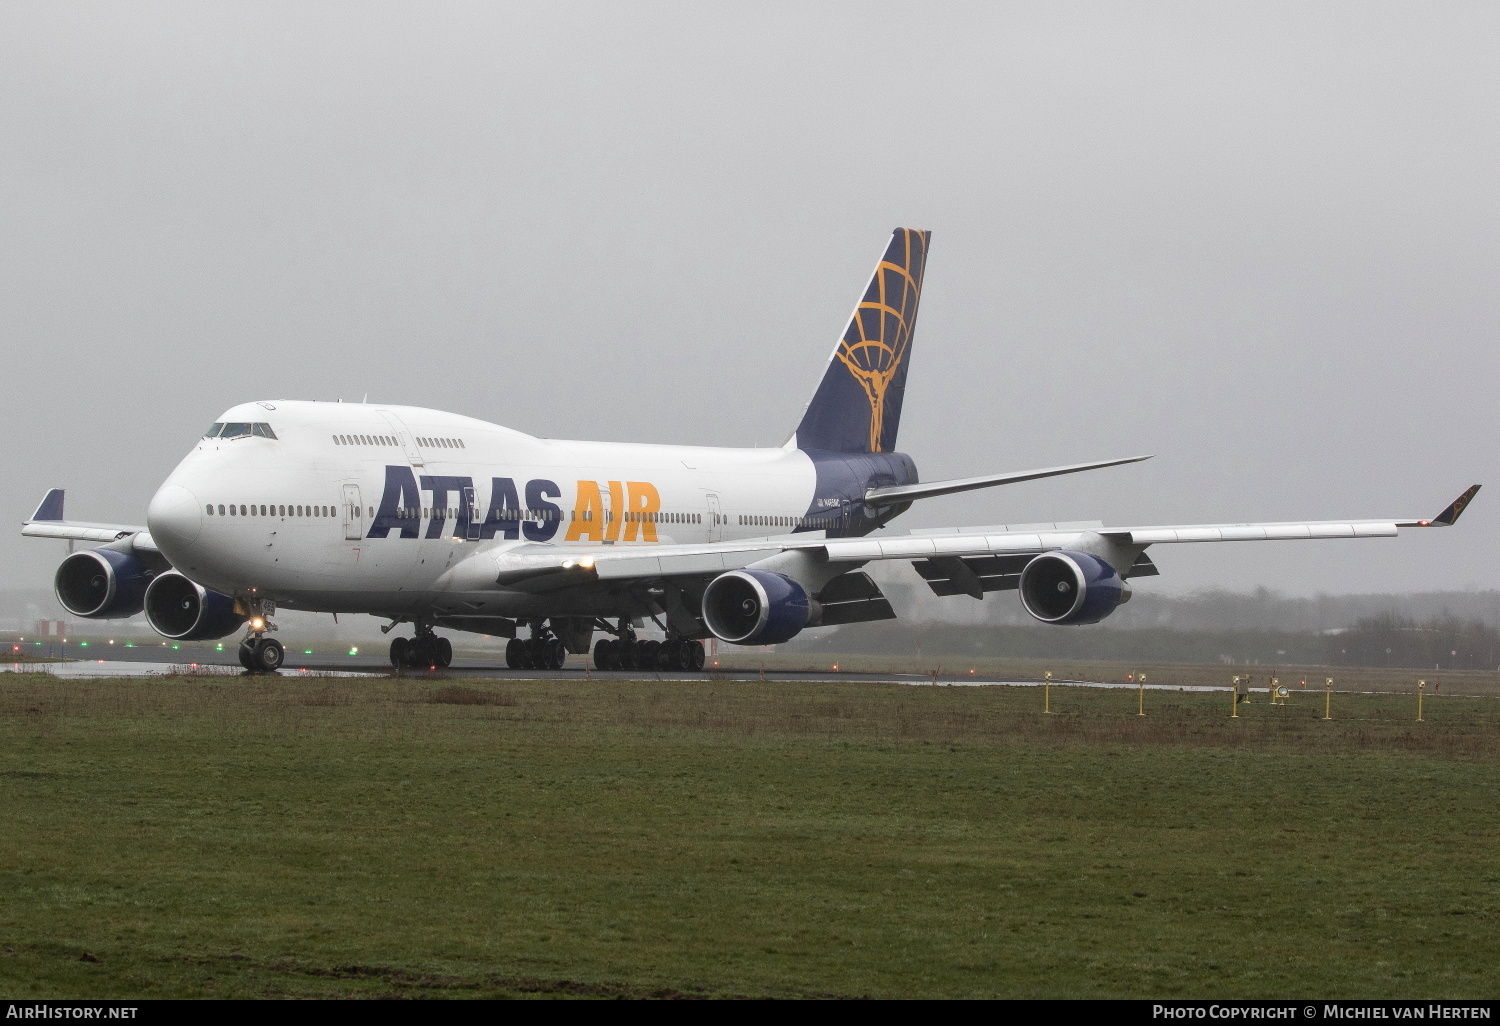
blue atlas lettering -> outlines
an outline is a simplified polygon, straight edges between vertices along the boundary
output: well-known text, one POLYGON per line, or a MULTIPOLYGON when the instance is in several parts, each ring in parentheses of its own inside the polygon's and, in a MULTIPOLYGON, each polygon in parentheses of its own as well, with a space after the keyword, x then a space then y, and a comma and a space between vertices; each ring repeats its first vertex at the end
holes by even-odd
POLYGON ((520 505, 517 490, 513 478, 492 478, 492 487, 486 517, 481 526, 480 537, 486 539, 494 538, 498 532, 504 539, 515 540, 519 535, 520 505))
POLYGON ((472 488, 472 478, 457 476, 423 476, 420 480, 423 489, 430 491, 433 514, 425 538, 432 539, 442 537, 450 493, 458 495, 458 513, 454 536, 466 536, 471 514, 465 490, 472 488))
POLYGON ((549 480, 540 479, 527 482, 526 490, 527 506, 538 520, 526 522, 524 529, 525 535, 528 540, 541 542, 550 540, 556 533, 560 525, 561 517, 561 510, 556 504, 546 501, 546 498, 557 498, 561 496, 561 492, 556 483, 549 480))
POLYGON ((401 538, 415 538, 419 536, 421 498, 416 479, 409 466, 388 465, 385 469, 385 486, 379 510, 371 525, 367 538, 386 538, 393 529, 398 531, 401 538))

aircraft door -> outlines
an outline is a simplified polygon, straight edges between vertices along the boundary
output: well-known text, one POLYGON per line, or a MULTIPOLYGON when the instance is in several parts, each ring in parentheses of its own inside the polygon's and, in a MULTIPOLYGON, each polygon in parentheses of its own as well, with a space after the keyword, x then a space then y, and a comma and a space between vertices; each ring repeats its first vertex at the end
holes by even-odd
POLYGON ((722 539, 722 516, 720 503, 718 495, 714 493, 707 493, 706 497, 709 511, 708 516, 708 541, 716 542, 722 539))
POLYGON ((344 528, 344 536, 346 540, 361 540, 364 535, 364 511, 360 489, 357 484, 344 484, 342 510, 344 528))
POLYGON ((381 410, 379 415, 385 420, 402 447, 407 460, 414 466, 423 466, 424 462, 420 448, 416 444, 414 436, 406 428, 404 424, 395 414, 381 410))
POLYGON ((463 501, 467 510, 467 529, 466 536, 468 540, 479 540, 481 524, 484 518, 477 506, 474 486, 464 486, 463 491, 463 501))

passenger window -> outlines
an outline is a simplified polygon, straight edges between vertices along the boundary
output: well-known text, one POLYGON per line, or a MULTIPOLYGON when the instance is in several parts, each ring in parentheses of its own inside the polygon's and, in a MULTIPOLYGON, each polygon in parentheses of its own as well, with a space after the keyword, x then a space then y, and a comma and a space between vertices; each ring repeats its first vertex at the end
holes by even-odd
POLYGON ((222 503, 218 507, 218 515, 225 515, 225 509, 222 503))
POLYGON ((217 437, 225 425, 221 422, 216 422, 206 431, 203 437, 208 438, 217 437))
POLYGON ((229 507, 229 515, 234 517, 236 509, 235 505, 231 504, 229 507))

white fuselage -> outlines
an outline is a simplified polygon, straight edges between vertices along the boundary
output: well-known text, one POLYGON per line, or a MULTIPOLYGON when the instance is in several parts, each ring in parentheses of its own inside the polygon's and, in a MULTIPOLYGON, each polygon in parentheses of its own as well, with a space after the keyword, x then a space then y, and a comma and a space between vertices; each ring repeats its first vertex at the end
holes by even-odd
POLYGON ((419 614, 467 594, 484 594, 485 613, 516 616, 542 613, 535 595, 496 591, 495 561, 511 548, 548 544, 644 546, 767 537, 818 528, 808 513, 816 497, 817 473, 812 460, 799 449, 735 449, 541 439, 468 417, 420 408, 278 400, 237 406, 222 415, 221 423, 268 423, 274 436, 203 437, 167 479, 151 503, 147 519, 154 542, 177 569, 208 589, 233 597, 257 597, 295 608, 400 615, 419 614))

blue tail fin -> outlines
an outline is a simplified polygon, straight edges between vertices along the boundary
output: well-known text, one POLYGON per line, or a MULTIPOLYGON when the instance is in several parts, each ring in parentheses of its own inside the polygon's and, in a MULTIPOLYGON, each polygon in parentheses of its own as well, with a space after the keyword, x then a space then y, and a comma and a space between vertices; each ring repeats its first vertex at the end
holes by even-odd
POLYGON ((910 352, 931 232, 897 228, 829 363, 823 378, 794 435, 797 448, 852 453, 889 452, 895 448, 910 352))

